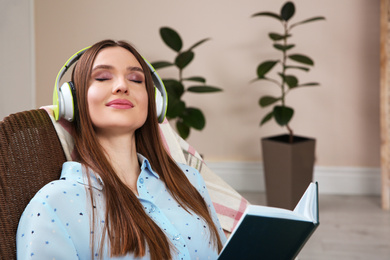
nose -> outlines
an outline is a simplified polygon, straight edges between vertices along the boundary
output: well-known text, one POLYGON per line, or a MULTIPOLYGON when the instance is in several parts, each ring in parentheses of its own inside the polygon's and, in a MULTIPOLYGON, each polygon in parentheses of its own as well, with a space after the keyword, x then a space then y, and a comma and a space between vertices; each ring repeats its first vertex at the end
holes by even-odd
POLYGON ((118 80, 115 85, 112 92, 114 93, 112 94, 120 94, 120 93, 124 94, 128 94, 129 91, 126 80, 124 79, 118 79, 118 80))

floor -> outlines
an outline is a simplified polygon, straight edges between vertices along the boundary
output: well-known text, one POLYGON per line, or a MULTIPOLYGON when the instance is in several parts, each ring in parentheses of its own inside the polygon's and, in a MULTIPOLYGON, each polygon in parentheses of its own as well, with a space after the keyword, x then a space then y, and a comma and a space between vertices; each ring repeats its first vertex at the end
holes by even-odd
MULTIPOLYGON (((383 211, 380 207, 380 197, 376 196, 355 196, 333 195, 319 195, 320 212, 320 225, 309 240, 298 256, 298 260, 367 260, 390 260, 390 211, 383 211)), ((246 192, 240 192, 251 204, 266 205, 266 197, 264 193, 246 192)))

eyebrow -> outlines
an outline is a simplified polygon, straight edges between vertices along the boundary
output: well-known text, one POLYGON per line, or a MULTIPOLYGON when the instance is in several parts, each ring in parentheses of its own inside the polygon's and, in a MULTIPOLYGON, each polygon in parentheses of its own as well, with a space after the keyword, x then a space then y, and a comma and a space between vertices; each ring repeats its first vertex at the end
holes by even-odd
MULTIPOLYGON (((103 65, 98 65, 93 68, 92 71, 93 72, 97 70, 102 69, 113 70, 114 68, 113 66, 109 65, 101 64, 103 65)), ((128 71, 137 71, 143 73, 144 73, 143 69, 141 67, 135 66, 130 66, 125 69, 128 71)))

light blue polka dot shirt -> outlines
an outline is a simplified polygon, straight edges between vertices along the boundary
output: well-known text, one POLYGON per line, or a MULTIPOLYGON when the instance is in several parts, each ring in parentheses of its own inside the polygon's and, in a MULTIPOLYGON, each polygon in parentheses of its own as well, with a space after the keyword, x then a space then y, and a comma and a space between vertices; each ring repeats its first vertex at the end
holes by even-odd
MULTIPOLYGON (((99 176, 91 173, 91 186, 88 185, 88 180, 80 163, 74 162, 66 162, 63 166, 61 178, 46 185, 39 191, 29 203, 21 217, 17 232, 17 259, 37 259, 41 260, 48 259, 92 259, 90 243, 92 234, 96 234, 94 257, 106 259, 136 259, 131 255, 115 258, 110 258, 107 242, 104 247, 103 256, 98 255, 98 243, 101 237, 101 230, 105 223, 105 200, 102 192, 103 184, 99 176), (91 225, 91 205, 89 191, 92 187, 95 212, 95 226, 91 225)), ((147 159, 138 153, 138 158, 141 163, 141 172, 137 180, 138 197, 146 212, 161 228, 176 248, 172 259, 216 259, 218 254, 210 240, 209 228, 205 222, 195 214, 190 214, 181 207, 168 191, 157 173, 153 171, 147 159)), ((186 165, 178 165, 204 199, 210 210, 213 219, 218 229, 223 244, 227 241, 218 220, 203 179, 197 170, 186 165)), ((148 253, 142 259, 149 259, 150 257, 148 253)))

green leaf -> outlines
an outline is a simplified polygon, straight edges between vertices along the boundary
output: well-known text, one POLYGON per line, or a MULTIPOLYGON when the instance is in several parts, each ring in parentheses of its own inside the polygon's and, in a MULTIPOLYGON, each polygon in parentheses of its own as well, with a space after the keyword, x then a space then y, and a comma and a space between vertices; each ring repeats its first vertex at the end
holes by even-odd
POLYGON ((308 82, 310 83, 306 83, 298 85, 297 87, 301 87, 312 86, 319 86, 319 83, 315 82, 308 82))
POLYGON ((303 21, 292 24, 289 29, 291 29, 296 26, 299 25, 304 24, 310 22, 321 20, 325 20, 325 17, 321 16, 317 16, 319 17, 315 17, 307 19, 303 21))
POLYGON ((168 119, 172 119, 178 117, 182 114, 185 109, 185 103, 182 101, 176 98, 170 97, 169 100, 167 110, 167 117, 168 119))
POLYGON ((206 93, 219 92, 223 90, 217 87, 203 85, 201 86, 192 86, 187 89, 187 91, 197 93, 206 93))
POLYGON ((175 64, 179 69, 183 69, 184 68, 192 61, 194 57, 194 53, 191 51, 188 51, 181 53, 177 56, 175 60, 175 64))
POLYGON ((291 49, 296 46, 294 44, 288 45, 275 44, 273 45, 274 47, 275 48, 282 51, 286 51, 291 49))
POLYGON ((177 99, 181 99, 180 98, 184 92, 184 86, 178 81, 174 79, 164 79, 163 82, 167 91, 169 99, 170 101, 171 97, 173 97, 177 99))
POLYGON ((192 81, 204 83, 206 82, 206 79, 202 77, 198 76, 197 77, 193 77, 185 78, 182 80, 188 81, 192 81))
POLYGON ((298 66, 285 66, 285 69, 297 69, 305 71, 309 71, 310 69, 306 67, 298 66))
POLYGON ((276 60, 278 61, 267 61, 260 63, 257 69, 257 75, 259 79, 262 78, 264 78, 267 73, 280 61, 276 60))
POLYGON ((183 123, 190 127, 195 128, 193 129, 202 130, 205 126, 205 122, 206 124, 205 118, 201 110, 200 110, 196 108, 187 108, 183 113, 182 115, 183 123))
POLYGON ((160 61, 156 61, 158 62, 154 62, 150 64, 154 67, 155 70, 160 69, 166 67, 172 66, 176 64, 170 63, 172 62, 160 61))
POLYGON ((294 55, 289 55, 288 58, 297 62, 303 63, 304 64, 313 66, 314 65, 314 61, 309 57, 301 54, 292 54, 294 55))
POLYGON ((271 96, 265 96, 261 98, 260 97, 259 104, 261 107, 265 107, 270 105, 280 100, 280 98, 276 98, 271 96))
POLYGON ((282 7, 281 11, 281 15, 280 15, 284 21, 287 21, 294 15, 295 11, 295 7, 293 3, 292 2, 288 2, 282 7))
POLYGON ((291 75, 284 75, 280 73, 278 73, 284 81, 288 86, 289 88, 293 88, 297 86, 298 84, 298 80, 295 76, 291 75))
POLYGON ((200 41, 196 43, 188 49, 190 51, 196 47, 207 41, 211 39, 212 38, 206 38, 202 40, 200 40, 200 41))
POLYGON ((292 118, 293 117, 294 111, 292 108, 284 106, 275 106, 273 110, 273 114, 276 121, 280 126, 283 126, 287 125, 292 118))
POLYGON ((272 110, 270 113, 269 113, 264 117, 263 118, 261 122, 260 121, 260 126, 261 126, 267 122, 271 119, 272 119, 274 115, 272 110))
POLYGON ((185 139, 183 140, 187 139, 190 133, 190 127, 189 127, 182 122, 183 121, 178 120, 176 123, 176 127, 181 138, 185 139))
POLYGON ((276 33, 269 33, 269 36, 271 40, 276 41, 282 40, 287 38, 293 35, 289 34, 285 35, 283 35, 276 33))
POLYGON ((177 32, 171 28, 167 27, 164 27, 160 28, 160 35, 166 45, 175 51, 179 53, 182 48, 182 42, 181 38, 177 32))
POLYGON ((287 75, 284 77, 285 79, 286 84, 290 87, 288 88, 293 88, 297 86, 298 84, 298 80, 295 76, 289 75, 287 75))
POLYGON ((252 15, 252 17, 261 16, 266 16, 274 18, 280 21, 282 21, 282 19, 278 14, 270 12, 258 12, 260 13, 256 13, 252 15))

